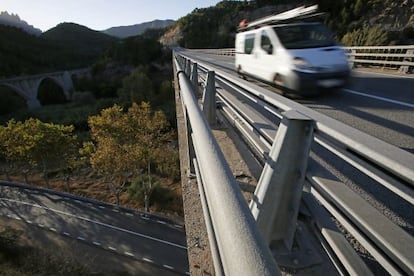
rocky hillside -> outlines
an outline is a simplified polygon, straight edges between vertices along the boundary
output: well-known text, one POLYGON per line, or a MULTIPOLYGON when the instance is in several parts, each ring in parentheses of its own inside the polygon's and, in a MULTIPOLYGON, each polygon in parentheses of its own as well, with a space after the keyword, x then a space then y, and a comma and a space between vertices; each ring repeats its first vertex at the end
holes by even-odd
POLYGON ((391 0, 379 0, 375 1, 371 1, 371 6, 367 13, 366 20, 363 21, 370 26, 380 25, 387 30, 392 31, 399 31, 406 28, 410 27, 414 27, 414 0, 393 1, 391 0))
POLYGON ((20 17, 16 14, 10 14, 7 12, 0 12, 0 25, 5 25, 15 27, 21 29, 30 34, 38 36, 43 32, 41 30, 36 28, 31 25, 30 25, 25 21, 20 19, 20 17))
POLYGON ((134 36, 140 35, 142 34, 149 29, 161 29, 167 27, 171 25, 176 21, 173 20, 154 20, 154 21, 137 24, 129 26, 125 26, 113 27, 103 31, 103 33, 120 38, 124 38, 134 36))
MULTIPOLYGON (((222 1, 214 7, 202 9, 196 9, 191 13, 181 18, 165 32, 159 41, 165 45, 177 45, 189 48, 210 48, 233 47, 237 24, 243 19, 252 20, 269 15, 281 12, 303 5, 318 4, 319 10, 326 13, 325 22, 336 34, 338 40, 355 35, 367 34, 374 31, 378 33, 379 40, 367 41, 357 39, 367 45, 402 44, 414 44, 414 0, 353 0, 331 1, 327 0, 305 1, 279 0, 247 1, 222 1)), ((356 40, 350 39, 351 43, 356 40)))

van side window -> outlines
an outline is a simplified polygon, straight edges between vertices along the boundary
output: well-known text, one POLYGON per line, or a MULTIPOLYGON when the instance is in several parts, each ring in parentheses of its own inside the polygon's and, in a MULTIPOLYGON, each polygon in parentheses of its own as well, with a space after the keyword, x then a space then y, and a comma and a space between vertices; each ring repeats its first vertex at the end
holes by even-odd
POLYGON ((261 47, 266 53, 271 54, 273 53, 273 46, 271 42, 269 37, 268 36, 265 31, 262 31, 261 36, 261 47))
POLYGON ((251 54, 254 46, 254 34, 250 34, 245 36, 244 51, 245 54, 251 54))

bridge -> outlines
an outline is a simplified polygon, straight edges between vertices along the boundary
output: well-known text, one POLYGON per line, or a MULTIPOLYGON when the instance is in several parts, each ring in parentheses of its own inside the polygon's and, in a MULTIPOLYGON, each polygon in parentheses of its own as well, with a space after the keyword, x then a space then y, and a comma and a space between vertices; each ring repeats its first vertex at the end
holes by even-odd
POLYGON ((354 86, 314 99, 298 99, 293 101, 278 94, 276 89, 253 79, 247 81, 239 79, 234 69, 233 49, 207 50, 196 50, 177 49, 174 54, 177 111, 188 252, 192 276, 207 273, 218 275, 273 275, 294 273, 305 275, 335 274, 368 275, 378 274, 409 275, 414 273, 414 134, 412 113, 414 108, 414 78, 408 74, 413 65, 412 45, 406 50, 384 49, 350 48, 350 62, 356 69, 353 74, 354 86), (231 146, 240 154, 239 159, 232 157, 231 146), (375 92, 366 90, 368 84, 375 85, 375 92), (229 139, 223 138, 223 132, 227 133, 229 139))
POLYGON ((23 98, 26 102, 29 109, 33 109, 42 106, 38 99, 39 86, 44 79, 49 79, 56 83, 60 87, 62 88, 64 95, 67 100, 71 100, 71 92, 73 88, 72 76, 74 75, 78 76, 83 75, 89 71, 89 69, 78 69, 78 70, 54 72, 34 75, 5 79, 0 80, 0 87, 3 86, 10 88, 23 98))
MULTIPOLYGON (((194 51, 178 48, 174 53, 174 69, 181 170, 187 241, 183 241, 184 232, 180 228, 157 217, 149 219, 147 214, 139 214, 94 202, 84 202, 81 198, 69 199, 75 207, 46 207, 42 204, 33 204, 34 210, 43 209, 59 214, 58 222, 50 222, 49 231, 68 237, 133 258, 175 273, 197 275, 275 275, 284 274, 317 275, 323 274, 336 275, 410 275, 414 273, 414 116, 413 77, 408 73, 413 65, 410 46, 403 51, 390 49, 375 53, 375 49, 350 49, 350 60, 356 69, 353 73, 353 86, 315 98, 291 100, 278 94, 277 89, 252 79, 247 81, 239 79, 233 67, 232 49, 194 51), (93 229, 98 225, 101 238, 98 242, 92 230, 79 232, 68 223, 61 227, 60 216, 75 217, 64 208, 75 209, 79 220, 93 229), (108 230, 121 232, 129 236, 115 243, 108 230), (142 232, 136 233, 130 230, 130 218, 142 232), (128 242, 132 235, 142 237, 143 241, 128 242), (189 271, 182 261, 188 251, 189 271), (121 221, 113 222, 111 212, 115 212, 121 221), (84 214, 105 216, 95 220, 84 214), (152 233, 155 226, 160 229, 156 236, 152 233), (109 209, 108 215, 99 211, 109 209), (83 232, 91 235, 80 236, 83 232)), ((15 200, 16 189, 4 185, 2 194, 11 197, 3 200, 3 215, 45 228, 45 221, 17 214, 18 207, 25 213, 27 203, 15 200)), ((50 201, 50 195, 40 195, 46 202, 50 201)))

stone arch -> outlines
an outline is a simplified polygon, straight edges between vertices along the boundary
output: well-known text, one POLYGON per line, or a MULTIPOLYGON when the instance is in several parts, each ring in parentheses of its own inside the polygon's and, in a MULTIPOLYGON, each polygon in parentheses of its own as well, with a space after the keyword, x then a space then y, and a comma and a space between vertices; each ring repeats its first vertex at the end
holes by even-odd
POLYGON ((54 103, 63 103, 68 100, 67 91, 65 91, 65 86, 63 82, 59 77, 51 76, 46 76, 39 79, 35 87, 36 91, 36 97, 42 105, 54 103), (50 90, 44 91, 41 90, 45 85, 50 87, 45 88, 50 90))
POLYGON ((6 87, 13 91, 27 101, 30 100, 30 99, 24 91, 20 88, 12 84, 8 83, 0 83, 0 87, 6 87))

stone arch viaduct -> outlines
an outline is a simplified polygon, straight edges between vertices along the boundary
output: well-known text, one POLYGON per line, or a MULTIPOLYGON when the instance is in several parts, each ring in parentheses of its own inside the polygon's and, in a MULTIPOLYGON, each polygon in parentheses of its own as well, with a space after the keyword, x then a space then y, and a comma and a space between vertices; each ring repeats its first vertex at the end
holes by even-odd
POLYGON ((89 73, 89 69, 77 69, 79 70, 65 71, 33 75, 13 78, 5 79, 0 80, 0 87, 4 86, 10 88, 23 98, 26 102, 28 108, 32 109, 42 106, 38 98, 39 87, 42 81, 46 79, 50 79, 62 88, 64 94, 66 99, 69 100, 71 99, 71 91, 73 88, 72 75, 80 76, 89 73))

